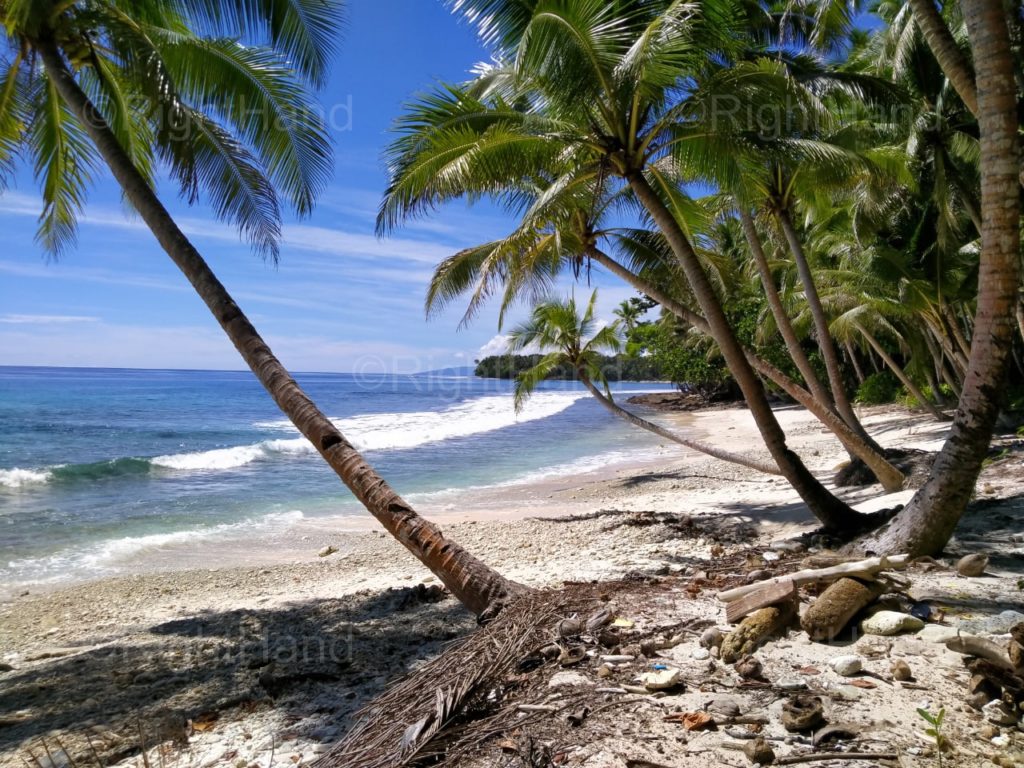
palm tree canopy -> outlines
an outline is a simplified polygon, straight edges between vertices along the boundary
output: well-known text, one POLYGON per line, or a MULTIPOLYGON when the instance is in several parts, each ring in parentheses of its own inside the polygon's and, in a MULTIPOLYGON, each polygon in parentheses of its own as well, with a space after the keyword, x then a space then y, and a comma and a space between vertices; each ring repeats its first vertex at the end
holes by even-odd
POLYGON ((205 196, 219 218, 235 223, 257 252, 278 258, 283 203, 307 216, 333 169, 328 133, 309 90, 325 81, 341 18, 340 0, 49 0, 6 0, 0 7, 5 40, 0 48, 0 191, 6 187, 17 158, 29 157, 42 192, 44 206, 37 238, 48 254, 59 255, 74 243, 78 218, 98 168, 97 155, 78 120, 61 101, 38 59, 39 44, 56 45, 76 78, 143 176, 153 185, 159 168, 167 170, 190 205, 205 196))
POLYGON ((508 348, 510 353, 520 352, 530 347, 535 347, 545 354, 537 364, 517 377, 514 392, 515 409, 520 411, 539 383, 559 366, 567 363, 581 378, 599 383, 608 391, 608 384, 601 369, 600 358, 603 353, 617 354, 621 348, 619 322, 603 325, 595 318, 596 288, 581 312, 574 295, 566 299, 549 298, 536 304, 528 320, 513 329, 509 335, 508 348))

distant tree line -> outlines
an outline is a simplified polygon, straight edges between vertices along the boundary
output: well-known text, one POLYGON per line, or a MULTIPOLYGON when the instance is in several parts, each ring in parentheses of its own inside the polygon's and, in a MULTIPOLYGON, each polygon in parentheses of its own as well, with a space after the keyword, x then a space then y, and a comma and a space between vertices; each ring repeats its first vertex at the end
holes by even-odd
MULTIPOLYGON (((668 380, 657 361, 652 357, 634 357, 626 355, 605 356, 598 356, 601 371, 607 381, 663 381, 668 380)), ((536 366, 544 356, 539 354, 527 355, 517 355, 507 354, 489 356, 477 361, 474 375, 485 378, 515 379, 522 373, 536 366)), ((546 378, 554 380, 573 380, 577 378, 575 372, 570 365, 564 363, 555 367, 546 378)))

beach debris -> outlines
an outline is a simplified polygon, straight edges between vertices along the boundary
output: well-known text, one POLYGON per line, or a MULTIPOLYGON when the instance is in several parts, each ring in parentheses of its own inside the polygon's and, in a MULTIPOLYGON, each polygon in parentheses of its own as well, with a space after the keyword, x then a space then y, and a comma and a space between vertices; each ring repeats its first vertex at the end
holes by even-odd
POLYGON ((915 632, 926 626, 923 621, 911 615, 895 611, 882 610, 861 621, 861 631, 865 634, 885 636, 890 636, 906 632, 915 632))
POLYGON ((983 575, 989 563, 989 557, 978 553, 973 553, 960 558, 957 562, 955 567, 959 575, 966 577, 979 577, 983 575))
POLYGON ((973 656, 985 659, 1002 668, 1013 672, 1015 668, 1006 649, 993 641, 970 635, 958 635, 945 640, 945 646, 950 650, 968 656, 973 656))
POLYGON ((584 721, 590 713, 590 709, 584 706, 567 714, 566 719, 567 723, 572 727, 578 727, 583 724, 584 721))
POLYGON ((732 695, 716 695, 707 700, 704 704, 703 709, 710 712, 724 720, 730 719, 739 716, 742 709, 740 699, 732 695))
POLYGON ((1018 720, 1018 715, 1004 702, 1000 700, 993 700, 982 707, 982 713, 989 722, 1002 726, 1011 726, 1016 724, 1018 720))
POLYGON ((692 658, 700 661, 707 660, 711 657, 711 653, 709 649, 700 647, 693 650, 691 654, 692 658))
POLYGON ((338 548, 332 545, 326 545, 317 552, 318 557, 324 558, 329 556, 334 553, 338 552, 338 548))
POLYGON ((813 734, 812 744, 816 747, 833 742, 849 740, 856 738, 860 733, 862 729, 860 725, 852 723, 838 723, 826 725, 813 734))
POLYGON ((913 680, 913 674, 910 666, 904 659, 896 659, 891 666, 891 673, 895 681, 909 681, 913 680))
POLYGON ((577 618, 568 618, 560 621, 557 627, 557 632, 560 637, 565 638, 578 636, 583 632, 583 622, 577 618))
POLYGON ((644 688, 650 691, 666 690, 678 687, 681 685, 680 677, 681 673, 679 669, 664 669, 645 673, 640 676, 640 681, 644 688))
POLYGON ((727 663, 731 663, 751 653, 767 640, 780 634, 792 623, 796 616, 796 609, 794 603, 787 603, 783 605, 759 609, 745 618, 734 631, 725 637, 721 649, 721 659, 727 663))
POLYGON ((570 646, 562 650, 558 658, 559 665, 565 667, 572 666, 581 662, 586 658, 586 649, 582 646, 570 646))
POLYGON ((745 744, 742 751, 749 760, 756 765, 770 765, 775 762, 776 756, 773 750, 766 740, 762 737, 758 737, 745 744))
POLYGON ((678 722, 682 724, 687 731, 698 731, 716 728, 716 721, 709 713, 702 711, 695 712, 677 712, 667 715, 662 719, 666 722, 678 722))
POLYGON ((770 581, 762 588, 754 591, 728 603, 726 607, 726 619, 730 624, 739 622, 746 616, 759 609, 792 601, 797 598, 797 585, 792 581, 770 581))
POLYGON ((554 674, 548 681, 548 686, 552 688, 586 686, 592 686, 593 684, 589 679, 580 673, 574 672, 562 671, 554 674))
POLYGON ((700 646, 708 649, 721 646, 724 640, 722 632, 715 627, 708 627, 701 635, 699 641, 700 646))
POLYGON ((845 677, 851 677, 858 674, 862 671, 863 665, 861 658, 855 655, 847 655, 833 658, 829 662, 829 666, 839 675, 845 677))
POLYGON ((928 603, 922 602, 914 602, 909 609, 909 614, 926 622, 936 619, 936 612, 928 603))
POLYGON ((632 620, 626 618, 618 617, 613 620, 612 625, 613 627, 627 629, 633 628, 635 624, 632 620))
POLYGON ((831 584, 804 613, 800 625, 813 641, 826 641, 834 639, 849 624, 853 617, 880 595, 883 589, 877 582, 868 583, 849 577, 843 577, 831 584))
POLYGON ((761 679, 763 670, 762 664, 755 657, 747 655, 735 664, 735 670, 740 677, 746 679, 761 679))
POLYGON ((787 731, 794 733, 800 733, 813 730, 824 724, 824 710, 821 698, 817 696, 807 695, 794 695, 782 703, 782 724, 787 731))
POLYGON ((807 682, 800 678, 788 677, 777 679, 774 684, 776 688, 786 691, 797 691, 807 689, 807 682))
POLYGON ((588 633, 594 634, 600 629, 612 622, 613 618, 612 611, 607 607, 603 607, 595 612, 586 620, 585 626, 588 633))
POLYGON ((721 602, 730 603, 773 582, 793 581, 797 586, 814 583, 827 583, 843 576, 853 576, 863 578, 872 578, 883 571, 901 569, 905 567, 910 555, 902 554, 888 557, 879 557, 849 562, 844 562, 824 568, 807 569, 776 577, 769 580, 741 586, 720 592, 717 596, 721 602))

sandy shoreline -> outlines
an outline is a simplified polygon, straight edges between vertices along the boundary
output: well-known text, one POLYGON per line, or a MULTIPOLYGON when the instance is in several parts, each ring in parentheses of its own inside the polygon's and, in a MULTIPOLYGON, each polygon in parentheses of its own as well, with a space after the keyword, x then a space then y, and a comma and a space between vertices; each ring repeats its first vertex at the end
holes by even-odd
MULTIPOLYGON (((237 552, 204 550, 202 544, 150 553, 139 573, 64 587, 33 589, 0 602, 0 661, 11 670, 0 674, 0 764, 21 764, 18 750, 35 737, 57 733, 71 742, 91 728, 111 760, 134 753, 130 722, 216 716, 218 727, 191 736, 196 766, 266 764, 271 744, 280 761, 310 761, 344 730, 345 719, 355 707, 473 625, 471 619, 450 599, 437 594, 433 578, 389 536, 371 527, 372 520, 347 518, 305 519, 273 542, 248 541, 237 552), (295 654, 311 637, 342 642, 328 653, 295 654), (340 549, 328 558, 315 556, 325 544, 340 549), (84 687, 81 695, 67 696, 67 686, 84 687)), ((815 527, 786 481, 673 448, 656 461, 504 489, 497 499, 485 494, 451 509, 448 502, 419 507, 452 538, 513 579, 540 588, 640 573, 671 577, 710 561, 712 547, 763 544, 815 527)), ((882 444, 935 450, 949 425, 890 408, 865 412, 865 423, 882 444)), ((828 476, 845 457, 841 447, 805 411, 784 408, 778 413, 793 446, 820 477, 828 476)), ((690 430, 712 436, 718 445, 742 452, 759 443, 748 414, 740 408, 685 415, 690 430)), ((988 475, 979 484, 979 498, 1011 496, 1021 486, 1019 458, 988 475)), ((906 501, 912 491, 881 497, 877 487, 845 490, 843 495, 865 511, 906 501)))

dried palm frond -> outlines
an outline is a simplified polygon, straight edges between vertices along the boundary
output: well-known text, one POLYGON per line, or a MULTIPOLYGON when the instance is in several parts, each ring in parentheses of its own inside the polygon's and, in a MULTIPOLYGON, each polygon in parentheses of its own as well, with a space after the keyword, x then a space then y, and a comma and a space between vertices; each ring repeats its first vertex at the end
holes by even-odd
POLYGON ((531 592, 518 598, 503 609, 496 619, 469 637, 454 644, 436 658, 428 662, 357 712, 354 726, 343 740, 314 764, 312 768, 397 768, 444 755, 454 744, 466 740, 453 737, 451 726, 461 722, 487 723, 501 707, 502 689, 508 677, 514 673, 519 662, 551 639, 554 624, 566 607, 567 593, 531 592))

